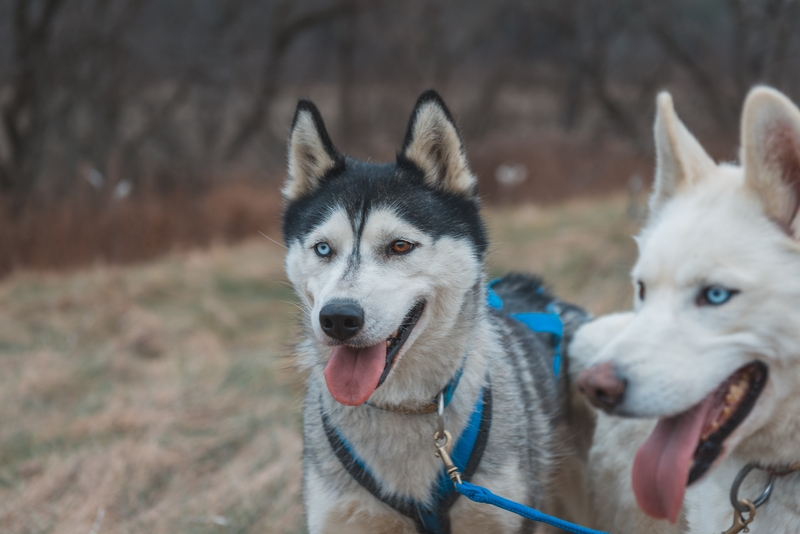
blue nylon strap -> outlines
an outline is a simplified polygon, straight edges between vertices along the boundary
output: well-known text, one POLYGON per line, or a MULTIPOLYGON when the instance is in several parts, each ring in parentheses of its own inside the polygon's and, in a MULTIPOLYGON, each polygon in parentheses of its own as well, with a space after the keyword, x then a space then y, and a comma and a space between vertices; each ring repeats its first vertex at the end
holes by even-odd
MULTIPOLYGON (((553 370, 555 377, 559 377, 562 364, 561 344, 563 337, 563 323, 555 307, 550 303, 547 307, 547 313, 537 312, 530 312, 509 314, 509 316, 523 323, 535 332, 551 333, 555 338, 555 343, 553 361, 553 370)), ((502 300, 492 287, 498 280, 494 280, 487 286, 487 304, 491 307, 498 310, 502 310, 503 304, 502 300)))
MULTIPOLYGON (((484 393, 482 389, 480 395, 476 403, 469 421, 461 434, 452 450, 451 459, 461 473, 465 472, 467 464, 473 452, 481 424, 484 405, 484 393)), ((436 533, 443 532, 437 515, 438 506, 433 510, 426 509, 420 506, 418 508, 422 522, 429 531, 436 533)), ((439 475, 437 486, 436 501, 441 502, 454 491, 454 485, 443 469, 439 475)))
POLYGON ((456 491, 462 495, 475 502, 489 504, 503 509, 526 518, 539 522, 548 524, 574 534, 608 534, 604 532, 580 526, 546 514, 542 512, 496 495, 487 489, 467 482, 454 484, 456 491))
MULTIPOLYGON (((408 515, 416 515, 428 533, 435 534, 444 534, 446 529, 441 526, 439 515, 441 503, 453 494, 455 489, 450 479, 442 469, 439 474, 435 488, 434 506, 430 508, 421 503, 409 499, 405 499, 393 503, 392 507, 408 515)), ((482 389, 469 420, 461 434, 456 441, 451 454, 451 458, 461 473, 465 473, 469 462, 475 450, 483 418, 485 405, 485 390, 482 389)), ((374 481, 375 478, 366 464, 355 452, 350 444, 334 427, 330 427, 330 431, 342 449, 340 453, 347 457, 347 461, 355 464, 364 475, 365 479, 374 481)), ((460 374, 452 382, 457 384, 460 374)))
POLYGON ((536 313, 532 312, 512 314, 510 316, 520 321, 532 330, 536 332, 543 332, 552 334, 555 338, 555 344, 553 360, 553 371, 556 377, 559 376, 562 364, 561 347, 561 342, 563 338, 563 324, 560 317, 551 304, 548 308, 549 313, 536 313))
POLYGON ((529 312, 527 313, 521 313, 511 314, 510 316, 522 322, 532 330, 536 332, 545 332, 553 334, 560 337, 563 335, 563 325, 558 315, 550 313, 539 313, 529 312))
MULTIPOLYGON (((475 502, 493 505, 534 521, 545 523, 575 534, 608 534, 603 532, 576 525, 496 495, 487 489, 467 482, 453 484, 443 469, 437 480, 435 503, 433 510, 420 503, 412 501, 398 502, 392 505, 367 486, 371 493, 403 514, 411 516, 416 511, 415 523, 431 534, 443 534, 445 530, 440 520, 439 513, 442 503, 453 498, 454 491, 475 502)), ((537 312, 509 314, 509 316, 521 322, 533 331, 552 334, 555 339, 553 370, 557 378, 561 367, 561 345, 563 337, 563 324, 552 302, 547 307, 547 313, 537 312)), ((460 472, 464 473, 475 449, 480 432, 485 404, 484 391, 482 390, 469 421, 456 442, 451 455, 453 462, 460 472)), ((333 427, 331 431, 343 450, 336 454, 346 456, 348 461, 356 465, 365 478, 375 481, 368 468, 334 427, 333 427)), ((449 404, 463 372, 462 366, 443 391, 445 405, 449 404)), ((487 289, 487 305, 502 311, 503 301, 492 288, 493 281, 487 289)), ((445 520, 449 505, 445 504, 444 510, 445 520)), ((362 484, 366 482, 357 478, 362 484)))
POLYGON ((492 282, 487 288, 487 304, 491 307, 497 309, 502 309, 502 300, 492 288, 491 285, 495 282, 492 282))
MULTIPOLYGON (((446 408, 450 403, 463 373, 464 367, 463 365, 461 366, 453 377, 442 391, 443 395, 444 407, 446 408)), ((374 408, 385 410, 385 408, 378 406, 366 401, 365 404, 374 408)), ((438 399, 434 398, 432 403, 436 404, 438 399)))
POLYGON ((464 368, 463 364, 454 376, 447 385, 443 391, 443 395, 444 407, 447 407, 450 403, 463 373, 464 368))

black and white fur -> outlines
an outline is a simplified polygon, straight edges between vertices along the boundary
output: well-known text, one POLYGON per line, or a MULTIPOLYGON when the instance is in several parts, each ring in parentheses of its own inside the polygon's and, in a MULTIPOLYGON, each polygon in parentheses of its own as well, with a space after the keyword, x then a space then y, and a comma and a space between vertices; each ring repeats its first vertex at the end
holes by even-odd
MULTIPOLYGON (((442 464, 434 455, 435 413, 409 415, 378 408, 425 405, 441 391, 463 365, 465 370, 446 414, 446 427, 457 440, 466 424, 481 389, 490 381, 493 401, 493 419, 485 453, 472 481, 508 498, 536 507, 553 504, 557 473, 567 469, 562 460, 575 457, 574 431, 565 431, 569 414, 566 373, 554 378, 549 335, 537 334, 486 305, 484 265, 488 239, 479 211, 476 176, 470 171, 457 127, 440 97, 430 90, 420 97, 411 117, 404 143, 395 162, 384 164, 362 162, 343 155, 332 144, 317 108, 309 101, 299 102, 289 138, 289 175, 283 189, 286 206, 283 223, 287 274, 303 303, 305 335, 297 350, 300 365, 309 372, 304 414, 304 503, 310 533, 343 532, 353 533, 416 532, 412 521, 383 504, 347 473, 326 439, 322 422, 323 412, 375 475, 383 494, 430 502, 442 464), (364 327, 348 343, 362 347, 386 340, 418 301, 426 302, 422 315, 394 361, 386 380, 369 396, 369 404, 346 406, 332 398, 323 373, 336 341, 320 327, 320 309, 338 299, 357 304, 364 312, 364 327), (388 247, 398 239, 412 243, 415 248, 405 255, 391 254, 388 247), (330 256, 322 258, 314 249, 319 242, 330 246, 330 256)), ((503 510, 470 502, 462 496, 449 511, 450 530, 455 533, 535 532, 537 526, 503 510)), ((515 274, 494 287, 510 311, 541 311, 554 298, 542 292, 539 280, 515 274)), ((559 302, 568 339, 585 317, 580 309, 559 302)), ((575 493, 569 497, 573 504, 582 500, 575 493)))

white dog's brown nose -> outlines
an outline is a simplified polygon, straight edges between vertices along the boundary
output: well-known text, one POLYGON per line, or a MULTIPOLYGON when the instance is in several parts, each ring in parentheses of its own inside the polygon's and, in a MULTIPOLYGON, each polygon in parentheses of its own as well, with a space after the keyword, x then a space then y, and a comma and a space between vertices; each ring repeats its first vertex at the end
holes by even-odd
POLYGON ((334 300, 325 305, 320 312, 319 319, 322 330, 330 337, 339 341, 345 341, 355 336, 361 329, 364 323, 364 310, 356 303, 351 301, 341 300, 334 300))
POLYGON ((608 412, 612 411, 615 407, 621 403, 624 397, 627 381, 621 378, 618 374, 612 362, 605 362, 591 367, 580 374, 577 381, 577 385, 593 405, 608 412))

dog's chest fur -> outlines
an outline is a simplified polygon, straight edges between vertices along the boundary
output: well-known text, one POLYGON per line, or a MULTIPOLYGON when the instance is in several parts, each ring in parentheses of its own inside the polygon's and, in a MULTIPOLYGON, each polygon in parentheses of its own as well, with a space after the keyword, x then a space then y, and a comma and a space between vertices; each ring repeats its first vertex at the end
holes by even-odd
MULTIPOLYGON (((510 498, 535 506, 541 506, 550 477, 555 467, 556 446, 565 438, 557 421, 556 382, 545 358, 532 358, 527 351, 547 356, 549 350, 534 339, 518 338, 505 320, 493 316, 493 324, 487 324, 483 340, 471 339, 464 372, 453 400, 446 412, 447 428, 455 437, 459 436, 471 413, 481 388, 490 382, 493 414, 490 436, 479 468, 472 481, 510 498)), ((321 416, 323 409, 358 455, 370 469, 387 495, 411 497, 419 502, 431 504, 437 479, 442 469, 441 461, 434 455, 433 435, 436 429, 436 415, 403 415, 365 406, 353 409, 340 406, 330 399, 322 382, 312 376, 306 401, 305 421, 306 507, 310 518, 338 516, 337 510, 351 509, 355 501, 361 514, 371 506, 386 513, 388 507, 365 504, 376 500, 347 473, 331 448, 322 429, 321 416)), ((510 514, 486 510, 485 506, 463 503, 461 498, 450 514, 454 532, 468 532, 478 524, 486 531, 518 530, 523 522, 510 514), (463 528, 455 529, 459 521, 463 528)), ((353 522, 358 512, 346 516, 353 522)))
MULTIPOLYGON (((332 144, 316 107, 308 101, 299 103, 289 140, 289 175, 283 191, 286 202, 283 231, 287 247, 286 272, 303 304, 304 335, 297 351, 297 361, 309 374, 304 413, 304 502, 310 532, 416 532, 413 520, 385 502, 389 496, 425 506, 434 504, 435 485, 444 465, 433 455, 437 414, 402 415, 379 408, 427 404, 464 369, 452 400, 445 412, 446 429, 458 440, 484 388, 491 388, 491 425, 479 463, 470 481, 523 504, 539 507, 549 501, 553 475, 563 458, 572 456, 575 433, 565 432, 567 373, 554 377, 552 336, 536 333, 506 314, 543 311, 558 306, 565 320, 564 347, 586 313, 548 296, 539 280, 525 275, 507 276, 492 287, 504 302, 502 312, 488 308, 484 263, 488 243, 480 212, 476 177, 471 173, 456 125, 438 95, 428 92, 420 98, 410 120, 406 137, 396 163, 376 164, 345 158, 332 144), (347 469, 332 447, 332 427, 371 474, 375 487, 371 493, 347 469)), ((442 520, 454 532, 533 532, 535 525, 503 510, 470 502, 461 496, 442 520)))

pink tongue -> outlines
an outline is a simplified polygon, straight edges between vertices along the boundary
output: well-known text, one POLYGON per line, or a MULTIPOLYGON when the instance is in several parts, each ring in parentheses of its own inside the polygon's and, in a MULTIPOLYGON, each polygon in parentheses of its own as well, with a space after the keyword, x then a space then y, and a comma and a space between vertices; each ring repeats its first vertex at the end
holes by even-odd
POLYGON ((355 406, 363 404, 371 395, 377 386, 385 366, 386 352, 386 344, 383 342, 367 348, 359 349, 343 345, 334 347, 325 369, 324 374, 328 388, 332 396, 339 402, 348 406, 355 406))
POLYGON ((639 448, 634 461, 632 475, 632 483, 637 502, 642 510, 649 515, 658 519, 668 519, 672 524, 676 522, 681 508, 695 451, 698 445, 707 415, 714 401, 713 393, 698 405, 688 411, 673 417, 660 419, 647 441, 639 448))

